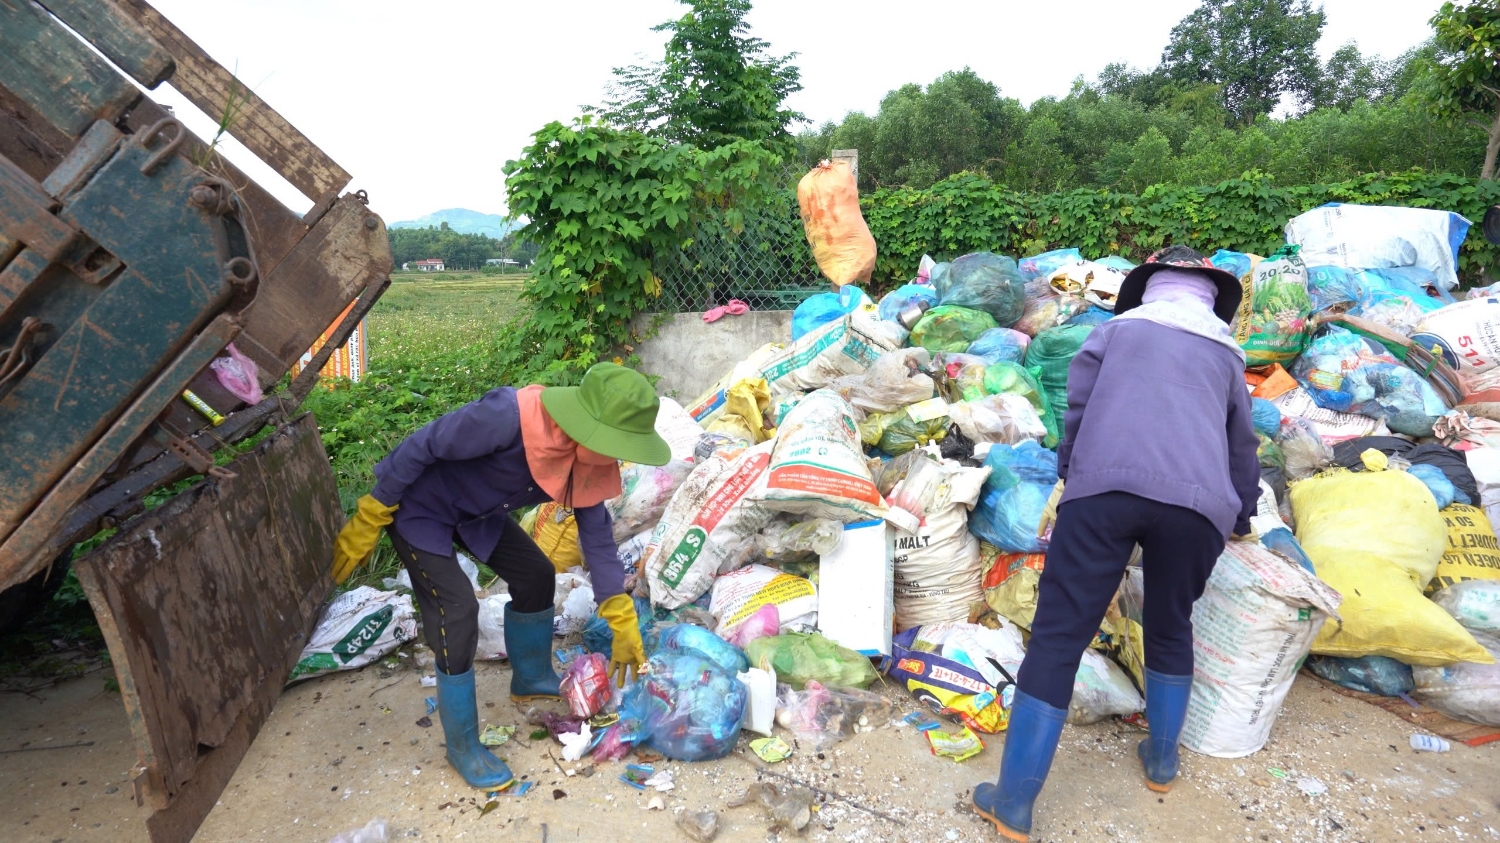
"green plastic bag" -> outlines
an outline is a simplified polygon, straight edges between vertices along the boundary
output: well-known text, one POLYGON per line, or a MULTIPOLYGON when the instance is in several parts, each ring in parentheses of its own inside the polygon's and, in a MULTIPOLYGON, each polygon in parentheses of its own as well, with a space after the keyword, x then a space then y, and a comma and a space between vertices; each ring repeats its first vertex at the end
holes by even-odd
POLYGON ((1095 325, 1066 325, 1041 331, 1029 346, 1026 361, 1027 368, 1040 369, 1037 377, 1046 394, 1049 405, 1050 424, 1044 418, 1049 430, 1062 431, 1064 414, 1067 408, 1067 381, 1069 366, 1095 325))
POLYGON ((800 691, 809 680, 814 680, 824 685, 865 688, 879 677, 867 656, 837 644, 816 633, 785 633, 780 635, 755 639, 746 646, 745 653, 752 667, 771 666, 778 680, 800 691))
POLYGON ((941 441, 946 435, 950 420, 945 414, 921 423, 913 419, 904 408, 891 413, 869 415, 859 425, 861 440, 865 445, 872 446, 891 456, 899 456, 930 442, 941 441))
POLYGON ((1002 361, 988 367, 984 372, 983 389, 986 394, 1012 393, 1026 398, 1036 410, 1047 431, 1044 447, 1055 448, 1060 440, 1060 429, 1051 411, 1051 403, 1047 393, 1039 381, 1040 369, 1026 367, 1013 363, 1002 361))
POLYGON ((986 330, 998 327, 995 317, 986 312, 958 306, 940 306, 928 310, 917 323, 911 332, 908 345, 924 347, 931 352, 965 352, 971 343, 986 330))

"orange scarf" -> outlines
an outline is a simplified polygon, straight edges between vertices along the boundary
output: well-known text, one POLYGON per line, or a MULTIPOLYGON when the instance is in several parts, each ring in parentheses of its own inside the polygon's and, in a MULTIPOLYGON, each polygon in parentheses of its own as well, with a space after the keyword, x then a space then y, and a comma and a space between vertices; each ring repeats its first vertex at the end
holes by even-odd
POLYGON ((582 448, 557 425, 546 411, 540 399, 543 385, 532 385, 516 390, 524 452, 529 470, 536 481, 556 502, 572 508, 588 507, 620 495, 623 487, 618 462, 600 457, 582 448))

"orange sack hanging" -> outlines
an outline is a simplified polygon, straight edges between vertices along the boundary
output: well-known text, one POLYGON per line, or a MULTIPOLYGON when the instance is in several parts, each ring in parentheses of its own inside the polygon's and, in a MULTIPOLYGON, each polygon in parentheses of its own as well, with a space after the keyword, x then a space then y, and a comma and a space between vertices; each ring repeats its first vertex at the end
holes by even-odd
POLYGON ((820 270, 831 280, 835 288, 848 284, 868 282, 873 271, 876 257, 876 244, 860 212, 856 182, 849 164, 844 161, 830 162, 826 160, 805 175, 799 182, 797 195, 806 236, 820 270))

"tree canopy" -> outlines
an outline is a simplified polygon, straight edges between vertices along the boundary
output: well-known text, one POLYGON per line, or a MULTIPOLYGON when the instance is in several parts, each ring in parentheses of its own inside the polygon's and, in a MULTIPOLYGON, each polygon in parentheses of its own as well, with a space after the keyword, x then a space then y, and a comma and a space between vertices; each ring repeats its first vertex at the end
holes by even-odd
POLYGON ((1476 0, 1464 6, 1446 2, 1433 18, 1436 53, 1429 94, 1436 114, 1462 118, 1480 116, 1471 123, 1486 129, 1487 141, 1480 178, 1493 178, 1497 154, 1500 150, 1500 57, 1500 4, 1495 0, 1476 0))
POLYGON ((710 149, 740 140, 765 143, 774 149, 790 151, 794 143, 789 126, 802 120, 802 115, 784 107, 785 97, 802 89, 799 69, 790 63, 795 55, 771 56, 768 42, 748 35, 749 27, 744 19, 751 7, 750 0, 678 0, 690 9, 680 18, 660 24, 653 30, 671 32, 662 61, 614 69, 615 81, 603 106, 592 110, 613 126, 641 131, 674 142, 710 149))

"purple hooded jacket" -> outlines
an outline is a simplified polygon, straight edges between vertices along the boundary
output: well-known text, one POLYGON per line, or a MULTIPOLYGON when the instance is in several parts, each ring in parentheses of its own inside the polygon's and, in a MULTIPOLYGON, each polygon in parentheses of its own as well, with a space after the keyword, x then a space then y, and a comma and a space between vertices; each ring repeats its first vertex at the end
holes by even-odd
POLYGON ((1259 494, 1260 470, 1242 361, 1228 348, 1205 337, 1142 319, 1117 319, 1106 322, 1091 332, 1070 366, 1067 385, 1068 405, 1058 457, 1059 476, 1067 482, 1061 502, 1119 490, 1166 504, 1187 507, 1203 515, 1225 534, 1247 534, 1259 494))
MULTIPOLYGON (((377 480, 371 495, 386 506, 400 505, 394 515, 394 526, 414 548, 441 556, 451 553, 456 536, 479 561, 487 560, 501 540, 519 541, 524 534, 511 512, 552 499, 534 480, 526 461, 515 388, 500 387, 422 427, 397 446, 373 469, 377 480)), ((580 544, 598 603, 623 591, 624 572, 612 534, 612 521, 604 503, 574 509, 580 544)))

